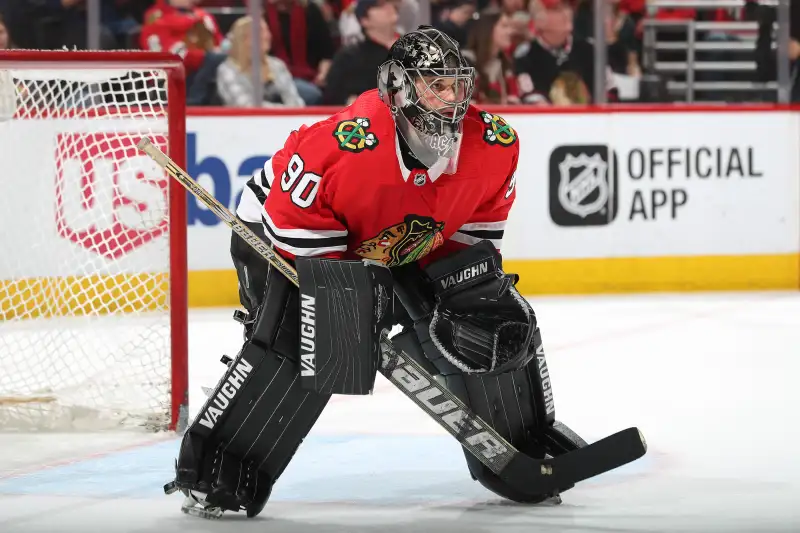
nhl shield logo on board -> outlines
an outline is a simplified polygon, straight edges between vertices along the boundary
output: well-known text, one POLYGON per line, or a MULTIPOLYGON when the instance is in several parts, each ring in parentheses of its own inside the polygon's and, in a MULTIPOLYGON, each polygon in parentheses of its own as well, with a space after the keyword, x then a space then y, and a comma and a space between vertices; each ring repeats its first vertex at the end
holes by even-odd
POLYGON ((558 146, 551 154, 549 168, 549 198, 551 219, 559 226, 595 226, 608 224, 614 220, 617 214, 618 196, 618 185, 616 156, 607 146, 599 145, 558 146))
POLYGON ((558 196, 562 206, 569 212, 584 218, 590 214, 599 212, 605 205, 609 196, 609 186, 606 176, 608 165, 597 153, 589 156, 583 153, 577 156, 569 155, 559 164, 560 178, 558 190, 558 196))

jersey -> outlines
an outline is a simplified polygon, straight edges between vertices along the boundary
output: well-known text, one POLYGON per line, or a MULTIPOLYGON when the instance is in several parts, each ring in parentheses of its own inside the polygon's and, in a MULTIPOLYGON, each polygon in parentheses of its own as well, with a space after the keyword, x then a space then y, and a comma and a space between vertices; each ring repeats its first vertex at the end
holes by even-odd
POLYGON ((349 106, 327 119, 292 132, 283 146, 245 188, 237 213, 244 221, 262 220, 266 234, 276 250, 287 258, 318 256, 345 259, 365 258, 393 267, 416 261, 426 262, 489 238, 499 250, 508 215, 516 196, 516 171, 519 152, 517 132, 501 117, 471 106, 463 121, 464 126, 457 169, 453 174, 443 173, 445 165, 437 163, 430 168, 406 168, 401 157, 394 121, 387 106, 380 99, 376 89, 362 94, 349 106))
POLYGON ((144 21, 140 36, 140 46, 144 49, 154 51, 164 51, 176 54, 183 58, 186 68, 190 72, 196 71, 201 65, 208 49, 217 48, 221 43, 223 38, 215 19, 206 11, 197 7, 186 9, 175 8, 164 2, 151 7, 145 14, 144 21))

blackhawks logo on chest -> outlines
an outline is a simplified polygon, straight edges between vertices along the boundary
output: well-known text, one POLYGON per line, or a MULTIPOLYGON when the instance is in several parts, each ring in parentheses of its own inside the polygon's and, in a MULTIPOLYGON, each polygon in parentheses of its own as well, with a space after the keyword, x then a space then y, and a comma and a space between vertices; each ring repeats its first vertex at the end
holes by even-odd
POLYGON ((404 217, 403 221, 384 228, 375 236, 363 241, 355 251, 357 255, 383 264, 390 267, 398 266, 419 260, 443 244, 444 240, 442 233, 445 224, 429 217, 410 214, 404 217))

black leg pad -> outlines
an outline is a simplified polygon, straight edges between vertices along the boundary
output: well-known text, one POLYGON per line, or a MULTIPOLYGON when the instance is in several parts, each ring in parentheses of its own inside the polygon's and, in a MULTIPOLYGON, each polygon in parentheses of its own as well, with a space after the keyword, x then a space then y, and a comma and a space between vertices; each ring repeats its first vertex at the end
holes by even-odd
POLYGON ((230 510, 246 509, 250 515, 254 504, 260 511, 279 477, 322 412, 330 397, 301 388, 297 363, 253 342, 248 342, 231 364, 184 437, 177 463, 175 485, 180 488, 204 492, 208 503, 230 510))

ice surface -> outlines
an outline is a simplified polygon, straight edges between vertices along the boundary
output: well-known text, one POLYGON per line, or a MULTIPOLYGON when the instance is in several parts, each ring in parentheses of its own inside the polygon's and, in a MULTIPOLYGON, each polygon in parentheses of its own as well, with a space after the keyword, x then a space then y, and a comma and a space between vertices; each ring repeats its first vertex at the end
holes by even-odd
MULTIPOLYGON (((379 375, 374 396, 334 398, 274 489, 271 500, 260 518, 249 520, 239 513, 226 514, 220 521, 208 521, 180 514, 180 495, 164 496, 161 486, 171 479, 178 439, 174 436, 131 433, 73 434, 0 434, 0 533, 113 532, 160 533, 183 532, 313 532, 317 533, 538 532, 800 532, 800 459, 796 456, 800 432, 800 295, 796 292, 761 293, 532 298, 541 327, 554 388, 557 416, 590 441, 635 424, 646 435, 650 452, 637 462, 584 483, 564 493, 562 505, 525 506, 506 503, 469 478, 460 446, 379 375)), ((213 386, 224 369, 218 357, 237 353, 242 333, 228 309, 191 312, 190 351, 191 412, 203 401, 201 385, 213 386)))

